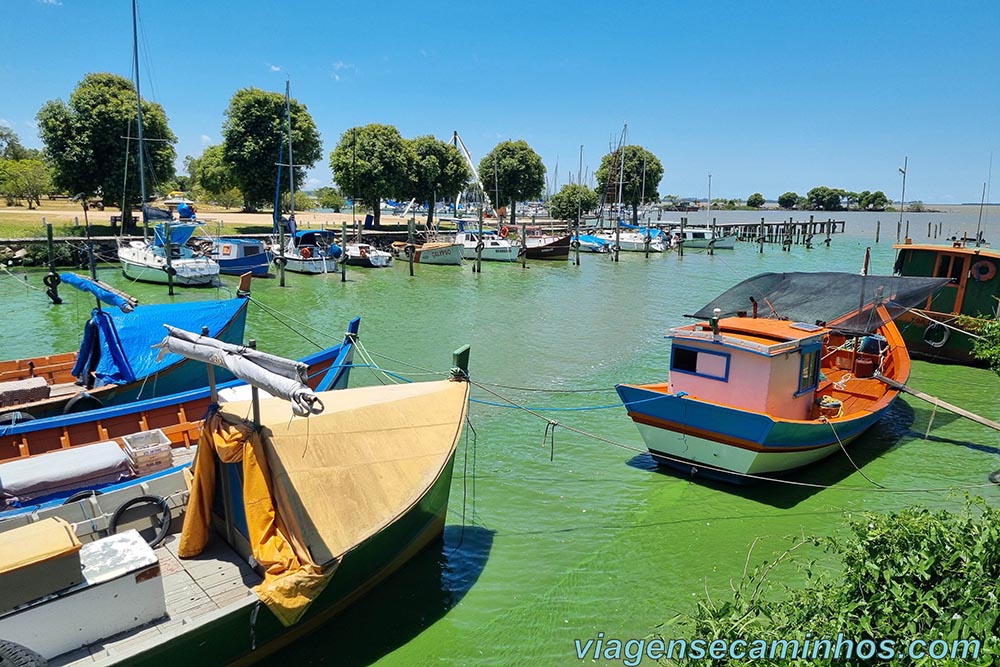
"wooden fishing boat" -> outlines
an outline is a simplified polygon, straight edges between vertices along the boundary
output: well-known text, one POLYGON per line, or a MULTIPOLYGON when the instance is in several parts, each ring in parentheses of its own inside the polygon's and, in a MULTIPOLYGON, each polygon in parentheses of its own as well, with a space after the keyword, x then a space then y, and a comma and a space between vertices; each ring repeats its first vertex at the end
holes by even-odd
POLYGON ((894 272, 903 276, 926 276, 950 278, 951 282, 940 291, 898 318, 899 327, 910 352, 915 358, 977 366, 987 365, 972 356, 973 340, 967 325, 960 319, 962 315, 992 319, 997 316, 1000 293, 1000 252, 981 245, 977 246, 973 240, 956 240, 949 245, 904 243, 892 246, 897 252, 894 272))
MULTIPOLYGON (((198 368, 201 374, 201 388, 93 410, 85 413, 64 415, 0 426, 0 463, 63 449, 112 440, 122 444, 125 436, 151 429, 161 429, 174 448, 187 448, 196 443, 202 420, 211 402, 204 365, 185 359, 185 363, 198 368)), ((300 361, 308 366, 309 386, 320 392, 347 387, 361 318, 354 318, 349 322, 343 341, 339 344, 304 357, 300 361)), ((236 379, 217 385, 221 398, 245 396, 245 384, 236 379)), ((160 339, 164 335, 160 326, 160 339)))
POLYGON ((18 539, 17 531, 35 530, 21 545, 17 563, 0 572, 27 572, 44 558, 52 572, 64 560, 83 564, 84 581, 54 590, 43 590, 41 596, 0 609, 0 636, 38 653, 52 665, 102 664, 115 665, 225 665, 254 663, 328 621, 442 535, 445 520, 456 444, 461 433, 468 399, 468 385, 459 373, 450 380, 360 388, 312 395, 310 403, 330 406, 320 414, 292 417, 283 399, 228 404, 213 415, 200 435, 194 479, 181 535, 168 535, 154 552, 131 530, 81 545, 77 542, 54 554, 53 545, 65 540, 66 524, 38 522, 6 533, 8 545, 18 539), (241 452, 245 462, 233 461, 232 451, 241 452), (90 596, 89 614, 79 604, 90 596), (245 419, 251 412, 260 416, 250 424, 245 419), (50 632, 58 621, 63 632, 50 632), (110 568, 107 553, 116 553, 110 568))
MULTIPOLYGON (((230 342, 241 342, 243 338, 248 298, 136 306, 128 312, 112 309, 95 308, 85 326, 80 349, 76 352, 0 361, 0 425, 61 414, 82 412, 100 407, 171 394, 205 384, 204 369, 176 355, 167 355, 160 359, 149 347, 163 337, 163 324, 201 331, 204 326, 209 335, 230 342)), ((109 302, 125 303, 115 294, 104 293, 109 302)), ((82 279, 72 274, 62 274, 63 282, 82 279)))
POLYGON ((885 413, 899 392, 879 379, 879 375, 901 384, 906 382, 911 362, 892 317, 942 287, 944 280, 828 273, 762 274, 737 285, 694 315, 698 323, 670 329, 671 353, 669 381, 642 385, 618 385, 618 392, 649 449, 663 464, 735 480, 798 468, 832 454, 861 435, 885 413), (758 304, 769 309, 765 317, 758 316, 758 304))

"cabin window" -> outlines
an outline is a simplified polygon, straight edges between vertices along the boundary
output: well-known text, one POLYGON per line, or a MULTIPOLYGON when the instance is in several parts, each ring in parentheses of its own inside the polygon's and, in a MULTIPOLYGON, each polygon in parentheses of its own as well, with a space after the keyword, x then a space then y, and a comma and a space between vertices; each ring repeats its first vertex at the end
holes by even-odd
POLYGON ((820 349, 818 345, 816 346, 802 347, 799 381, 799 385, 797 395, 811 391, 815 389, 818 383, 820 355, 820 349))
POLYGON ((228 256, 230 255, 232 250, 232 246, 228 244, 224 244, 222 247, 222 255, 224 256, 228 256))
POLYGON ((672 349, 671 360, 671 371, 696 375, 726 382, 728 378, 730 355, 686 347, 675 344, 672 349))
POLYGON ((244 246, 244 256, 251 256, 259 254, 260 249, 256 246, 244 246))
POLYGON ((960 282, 962 277, 965 272, 965 260, 964 256, 943 254, 939 256, 937 264, 935 268, 934 277, 947 277, 952 279, 957 282, 960 282))
POLYGON ((707 235, 703 232, 693 232, 692 234, 692 238, 695 239, 705 239, 707 235))

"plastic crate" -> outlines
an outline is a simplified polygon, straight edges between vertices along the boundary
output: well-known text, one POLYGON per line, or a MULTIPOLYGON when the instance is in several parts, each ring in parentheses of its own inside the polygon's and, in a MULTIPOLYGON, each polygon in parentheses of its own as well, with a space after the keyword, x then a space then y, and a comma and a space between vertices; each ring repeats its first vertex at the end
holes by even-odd
POLYGON ((155 429, 122 437, 124 444, 124 450, 129 458, 132 465, 138 474, 146 474, 168 468, 172 465, 171 445, 169 440, 161 430, 155 429))

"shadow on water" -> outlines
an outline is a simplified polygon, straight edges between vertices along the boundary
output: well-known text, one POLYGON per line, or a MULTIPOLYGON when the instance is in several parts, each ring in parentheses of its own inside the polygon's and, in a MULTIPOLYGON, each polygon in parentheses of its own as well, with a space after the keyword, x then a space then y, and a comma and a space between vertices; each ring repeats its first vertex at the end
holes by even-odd
POLYGON ((495 532, 478 526, 449 526, 445 527, 443 539, 425 549, 402 568, 313 634, 310 640, 294 644, 272 657, 268 664, 320 665, 329 664, 345 667, 368 665, 407 643, 454 608, 475 583, 485 566, 491 550, 495 532))
POLYGON ((896 445, 902 438, 911 436, 910 426, 914 423, 914 411, 910 405, 896 400, 884 416, 865 433, 846 448, 849 458, 843 452, 835 453, 803 468, 764 475, 775 481, 759 480, 721 473, 715 474, 674 467, 660 462, 650 453, 640 454, 627 461, 627 465, 638 469, 698 483, 707 487, 779 509, 792 508, 824 489, 838 484, 859 470, 864 471, 865 466, 896 445))

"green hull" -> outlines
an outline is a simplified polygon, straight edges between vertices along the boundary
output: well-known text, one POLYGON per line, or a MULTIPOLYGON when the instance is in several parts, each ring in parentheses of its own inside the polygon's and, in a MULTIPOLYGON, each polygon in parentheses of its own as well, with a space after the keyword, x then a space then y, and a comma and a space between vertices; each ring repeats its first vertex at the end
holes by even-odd
POLYGON ((297 624, 286 629, 263 604, 257 612, 255 624, 251 622, 257 603, 252 597, 223 609, 186 631, 181 630, 177 635, 143 651, 123 658, 115 665, 183 665, 187 667, 253 664, 323 625, 441 536, 446 516, 454 459, 453 453, 440 475, 416 504, 394 522, 346 554, 329 584, 297 624))

